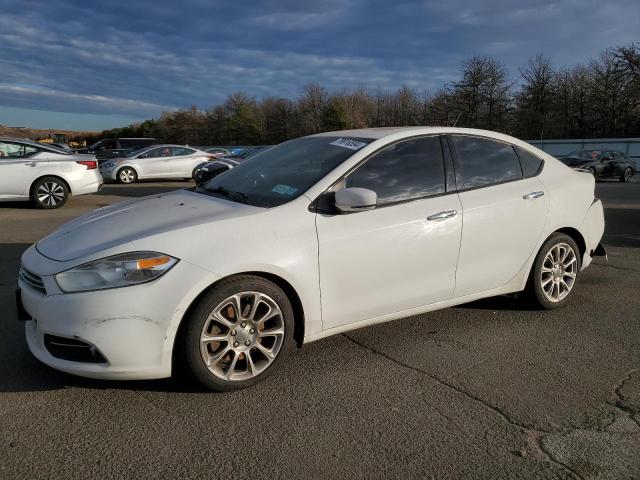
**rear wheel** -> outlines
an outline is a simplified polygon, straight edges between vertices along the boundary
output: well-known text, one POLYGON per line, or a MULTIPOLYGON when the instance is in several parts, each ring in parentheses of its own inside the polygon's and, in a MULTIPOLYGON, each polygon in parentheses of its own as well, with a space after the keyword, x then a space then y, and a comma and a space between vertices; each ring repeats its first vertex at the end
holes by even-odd
POLYGON ((581 265, 580 252, 576 242, 566 234, 555 233, 543 244, 532 267, 527 286, 527 292, 529 296, 537 306, 547 309, 554 309, 563 305, 574 288, 581 265))
POLYGON ((118 181, 123 184, 130 184, 134 183, 137 179, 137 173, 133 168, 129 167, 123 167, 118 171, 117 176, 118 181))
POLYGON ((182 338, 182 353, 190 370, 200 383, 213 391, 229 391, 245 388, 261 381, 274 371, 293 346, 293 309, 285 293, 275 284, 263 278, 249 275, 242 275, 224 280, 203 297, 187 319, 186 329, 182 338))
POLYGON ((64 205, 68 199, 69 195, 69 191, 67 186, 63 181, 56 177, 44 177, 33 184, 31 195, 33 201, 38 208, 47 209, 53 209, 58 208, 64 205))
POLYGON ((629 182, 631 179, 633 175, 633 170, 629 167, 627 167, 624 171, 622 177, 621 175, 620 181, 625 182, 629 182))

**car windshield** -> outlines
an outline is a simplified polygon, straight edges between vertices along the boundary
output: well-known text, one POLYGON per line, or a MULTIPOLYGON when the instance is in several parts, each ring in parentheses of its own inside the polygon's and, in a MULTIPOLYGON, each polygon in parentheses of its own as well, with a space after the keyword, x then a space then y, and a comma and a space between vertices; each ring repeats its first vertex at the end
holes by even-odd
POLYGON ((579 158, 587 160, 592 159, 596 160, 600 158, 602 151, 598 150, 577 150, 572 152, 567 156, 579 158))
POLYGON ((258 153, 224 174, 216 177, 196 189, 197 192, 224 197, 234 201, 267 208, 284 204, 300 196, 327 174, 359 150, 374 140, 369 138, 349 138, 333 136, 320 136, 295 139, 262 151, 258 153))

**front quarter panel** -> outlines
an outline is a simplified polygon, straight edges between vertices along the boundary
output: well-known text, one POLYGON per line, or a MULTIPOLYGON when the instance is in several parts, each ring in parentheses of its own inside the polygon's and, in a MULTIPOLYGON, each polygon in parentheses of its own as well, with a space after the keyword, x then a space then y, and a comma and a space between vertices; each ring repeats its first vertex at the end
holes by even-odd
POLYGON ((315 226, 315 214, 308 210, 309 198, 302 196, 290 203, 269 209, 256 209, 256 213, 201 224, 153 236, 134 242, 137 249, 163 252, 188 261, 221 277, 250 272, 271 274, 282 278, 294 288, 303 306, 305 318, 305 335, 318 332, 322 329, 319 288, 317 236, 315 226))

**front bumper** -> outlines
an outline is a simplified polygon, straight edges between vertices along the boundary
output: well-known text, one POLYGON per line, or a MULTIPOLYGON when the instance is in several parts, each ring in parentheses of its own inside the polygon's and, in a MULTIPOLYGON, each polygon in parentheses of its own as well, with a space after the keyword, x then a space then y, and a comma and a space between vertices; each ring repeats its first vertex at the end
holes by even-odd
MULTIPOLYGON (((134 286, 99 291, 68 294, 43 294, 21 279, 18 280, 23 307, 33 320, 25 322, 25 332, 28 345, 35 358, 54 368, 72 374, 101 379, 151 379, 171 376, 172 352, 176 331, 186 309, 201 291, 219 278, 190 263, 180 261, 166 274, 152 282, 134 286), (66 360, 53 355, 45 346, 45 334, 84 342, 95 347, 106 360, 103 364, 66 360)), ((26 268, 38 274, 37 256, 41 255, 34 251, 22 258, 26 268)), ((44 285, 53 285, 51 276, 43 275, 44 285)), ((51 265, 47 265, 42 271, 50 270, 51 265)), ((42 257, 43 263, 53 262, 42 257)))
POLYGON ((115 166, 110 168, 104 167, 99 167, 99 173, 104 181, 114 181, 116 180, 116 176, 117 166, 115 166))

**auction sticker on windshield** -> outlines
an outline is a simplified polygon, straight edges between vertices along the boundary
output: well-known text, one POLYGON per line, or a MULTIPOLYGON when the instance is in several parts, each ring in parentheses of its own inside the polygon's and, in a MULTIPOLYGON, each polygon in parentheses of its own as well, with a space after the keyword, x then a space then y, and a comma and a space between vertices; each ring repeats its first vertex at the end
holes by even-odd
POLYGON ((299 189, 286 185, 279 184, 272 188, 273 192, 284 195, 291 196, 299 189))
POLYGON ((367 145, 367 143, 359 142, 354 140, 341 138, 330 143, 330 145, 338 146, 346 148, 353 150, 357 150, 367 145))

